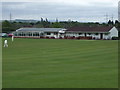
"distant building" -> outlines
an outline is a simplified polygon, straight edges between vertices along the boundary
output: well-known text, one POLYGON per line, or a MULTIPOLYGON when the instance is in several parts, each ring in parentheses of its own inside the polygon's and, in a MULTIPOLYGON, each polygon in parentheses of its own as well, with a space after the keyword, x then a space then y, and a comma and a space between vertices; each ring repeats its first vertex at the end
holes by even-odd
POLYGON ((19 28, 21 29, 17 29, 16 32, 13 33, 15 37, 27 37, 28 38, 33 37, 40 38, 45 37, 52 38, 56 38, 63 37, 64 39, 64 34, 66 29, 62 28, 19 28))
POLYGON ((95 27, 85 26, 80 26, 76 27, 72 27, 67 29, 61 28, 22 28, 18 29, 13 33, 15 37, 22 38, 20 37, 25 38, 56 38, 71 39, 112 39, 114 37, 118 37, 118 31, 116 27, 104 26, 95 26, 97 27, 93 26, 95 27))
POLYGON ((118 20, 120 23, 120 0, 118 3, 118 20))
POLYGON ((118 31, 116 27, 104 26, 91 27, 89 26, 84 26, 80 27, 81 26, 77 27, 72 27, 67 30, 66 31, 66 36, 69 37, 74 37, 87 38, 88 37, 92 39, 112 39, 112 37, 118 37, 118 31))

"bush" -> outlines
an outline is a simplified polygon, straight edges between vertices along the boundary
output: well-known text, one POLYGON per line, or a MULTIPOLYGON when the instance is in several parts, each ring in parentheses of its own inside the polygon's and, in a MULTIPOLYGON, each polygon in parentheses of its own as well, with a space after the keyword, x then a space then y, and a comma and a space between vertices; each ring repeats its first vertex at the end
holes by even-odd
POLYGON ((119 37, 112 37, 112 40, 119 40, 119 37))

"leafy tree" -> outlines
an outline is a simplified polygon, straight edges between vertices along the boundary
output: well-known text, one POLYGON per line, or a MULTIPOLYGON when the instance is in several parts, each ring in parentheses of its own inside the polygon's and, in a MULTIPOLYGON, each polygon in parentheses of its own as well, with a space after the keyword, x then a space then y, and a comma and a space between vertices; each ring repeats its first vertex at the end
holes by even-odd
POLYGON ((15 29, 11 27, 2 27, 2 32, 5 33, 9 33, 13 31, 15 31, 15 29))
POLYGON ((31 22, 30 24, 33 26, 35 24, 31 22))
POLYGON ((48 22, 48 21, 47 17, 45 21, 48 22))
POLYGON ((6 20, 2 22, 2 27, 11 27, 11 23, 8 21, 6 20))
POLYGON ((115 23, 113 21, 109 20, 108 23, 109 26, 111 26, 115 23))
POLYGON ((63 27, 59 24, 61 23, 56 22, 54 23, 53 23, 51 27, 54 28, 61 28, 63 27))
POLYGON ((37 22, 36 23, 36 24, 40 24, 40 21, 39 21, 37 22))
POLYGON ((115 20, 115 26, 118 27, 119 27, 119 23, 120 24, 118 20, 115 20))
POLYGON ((44 21, 42 17, 41 19, 41 23, 45 22, 44 21))

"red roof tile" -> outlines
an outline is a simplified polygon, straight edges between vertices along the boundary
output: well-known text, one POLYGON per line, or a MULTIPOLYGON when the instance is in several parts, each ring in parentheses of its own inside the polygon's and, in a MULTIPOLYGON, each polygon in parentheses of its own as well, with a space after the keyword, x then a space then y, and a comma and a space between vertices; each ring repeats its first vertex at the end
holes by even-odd
POLYGON ((72 27, 66 30, 66 32, 106 32, 110 31, 113 27, 107 26, 98 26, 94 27, 86 26, 79 26, 77 27, 72 27))

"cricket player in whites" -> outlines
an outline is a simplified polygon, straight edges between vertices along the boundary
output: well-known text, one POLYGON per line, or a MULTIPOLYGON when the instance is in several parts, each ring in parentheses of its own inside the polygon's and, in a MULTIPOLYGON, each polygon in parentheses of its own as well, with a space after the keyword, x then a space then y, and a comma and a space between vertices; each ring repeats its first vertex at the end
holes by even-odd
POLYGON ((8 47, 8 43, 7 45, 8 42, 5 38, 4 43, 4 47, 8 47))

